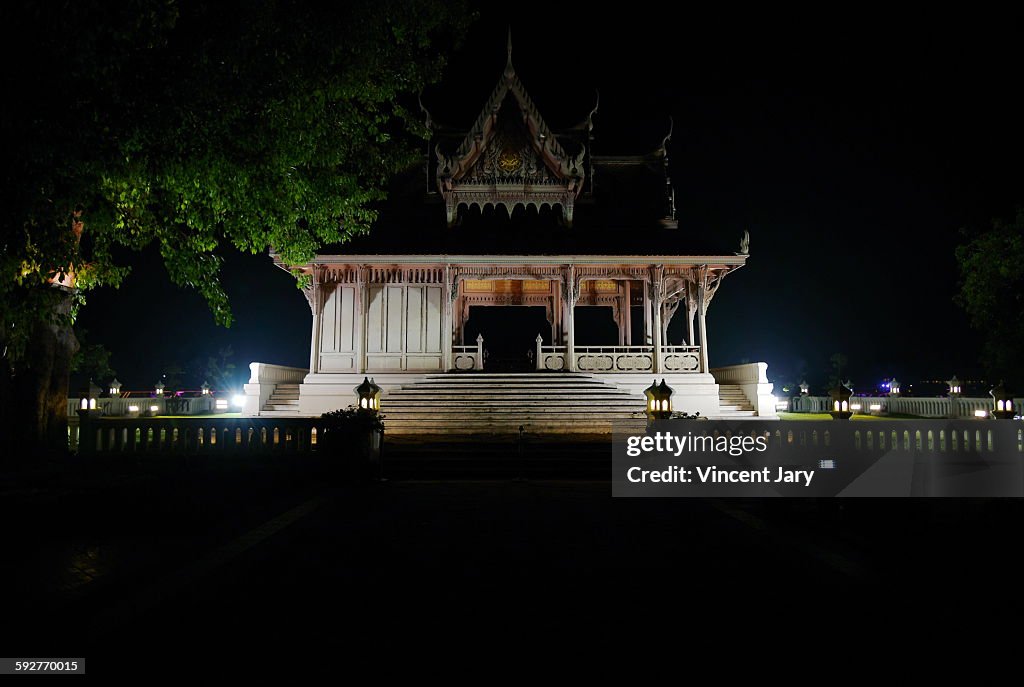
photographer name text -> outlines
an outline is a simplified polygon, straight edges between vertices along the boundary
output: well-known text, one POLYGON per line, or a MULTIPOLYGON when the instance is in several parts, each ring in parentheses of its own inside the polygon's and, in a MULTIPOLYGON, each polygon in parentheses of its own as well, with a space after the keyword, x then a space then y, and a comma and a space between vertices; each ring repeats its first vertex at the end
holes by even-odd
POLYGON ((659 470, 650 470, 635 465, 627 469, 627 480, 632 483, 765 483, 791 483, 809 487, 814 477, 815 470, 801 470, 778 467, 775 471, 767 467, 756 469, 739 469, 733 468, 723 469, 713 465, 688 467, 674 466, 659 470))

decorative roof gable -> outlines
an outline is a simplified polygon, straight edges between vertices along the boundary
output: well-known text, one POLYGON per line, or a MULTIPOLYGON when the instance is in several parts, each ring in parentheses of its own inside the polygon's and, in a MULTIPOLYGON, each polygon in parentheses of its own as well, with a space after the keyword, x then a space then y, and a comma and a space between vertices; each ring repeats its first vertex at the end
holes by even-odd
POLYGON ((566 150, 546 124, 515 72, 511 57, 511 34, 509 34, 507 62, 501 78, 470 130, 453 153, 448 154, 436 147, 438 188, 445 201, 448 225, 454 224, 460 206, 503 206, 510 213, 518 206, 560 206, 565 223, 571 226, 575 201, 584 185, 586 145, 571 153, 566 150))

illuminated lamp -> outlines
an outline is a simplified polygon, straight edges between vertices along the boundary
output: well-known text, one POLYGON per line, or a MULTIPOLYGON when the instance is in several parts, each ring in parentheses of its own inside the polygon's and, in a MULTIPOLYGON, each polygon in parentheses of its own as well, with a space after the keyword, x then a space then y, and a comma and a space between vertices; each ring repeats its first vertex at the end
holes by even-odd
POLYGON ((380 407, 380 398, 382 389, 368 378, 364 377, 364 381, 353 390, 357 396, 357 407, 359 411, 375 413, 379 411, 380 407))
POLYGON ((660 385, 654 380, 651 386, 644 390, 644 394, 647 400, 646 407, 646 413, 649 421, 654 420, 669 419, 673 413, 672 398, 675 390, 668 386, 664 378, 660 385))
POLYGON ((1014 406, 1014 401, 1011 393, 1007 391, 1002 379, 989 393, 993 400, 992 416, 998 419, 1013 419, 1016 414, 1014 406))
POLYGON ((830 414, 834 420, 847 420, 852 416, 853 412, 850 406, 850 400, 852 396, 852 390, 840 382, 837 386, 829 391, 831 406, 830 414))

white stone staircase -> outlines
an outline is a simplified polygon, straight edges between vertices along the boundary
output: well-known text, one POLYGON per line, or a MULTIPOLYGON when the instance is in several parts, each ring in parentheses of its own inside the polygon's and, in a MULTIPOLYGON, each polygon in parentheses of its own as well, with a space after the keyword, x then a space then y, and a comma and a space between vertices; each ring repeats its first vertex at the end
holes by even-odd
POLYGON ((719 419, 725 420, 756 417, 757 413, 749 400, 745 395, 739 385, 719 384, 719 419))
POLYGON ((270 397, 260 412, 260 416, 275 417, 297 417, 299 413, 299 383, 280 383, 275 386, 270 397))
POLYGON ((381 410, 385 417, 386 432, 390 435, 437 434, 459 435, 478 434, 517 434, 520 424, 528 434, 609 434, 614 420, 630 421, 630 426, 642 431, 644 424, 644 398, 586 373, 470 373, 432 374, 387 393, 381 400, 381 410))

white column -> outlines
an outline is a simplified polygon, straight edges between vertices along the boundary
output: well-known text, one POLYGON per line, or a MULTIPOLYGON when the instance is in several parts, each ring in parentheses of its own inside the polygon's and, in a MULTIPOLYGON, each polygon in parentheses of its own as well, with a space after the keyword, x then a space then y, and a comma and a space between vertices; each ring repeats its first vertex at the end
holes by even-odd
POLYGON ((651 313, 650 290, 650 282, 644 283, 643 296, 644 328, 644 339, 641 345, 652 345, 653 341, 651 326, 652 313, 651 313))
POLYGON ((579 295, 574 266, 570 265, 564 270, 563 277, 562 292, 566 313, 564 322, 566 334, 566 362, 565 369, 569 371, 576 371, 574 328, 574 309, 579 295))
POLYGON ((707 335, 706 324, 706 312, 707 308, 706 297, 707 288, 706 290, 707 273, 706 268, 700 272, 697 295, 698 331, 700 339, 700 356, 701 372, 709 372, 707 335))
POLYGON ((316 266, 314 264, 311 277, 312 281, 306 294, 312 313, 312 328, 310 362, 309 369, 312 374, 318 371, 322 310, 320 292, 321 288, 318 279, 316 266))
POLYGON ((445 272, 445 281, 443 289, 442 342, 442 366, 445 373, 453 368, 453 348, 454 332, 453 301, 457 294, 457 282, 453 284, 450 267, 446 265, 445 272))
POLYGON ((624 311, 623 315, 624 329, 624 338, 623 336, 624 345, 628 346, 632 345, 631 303, 631 283, 628 279, 624 281, 624 311))
POLYGON ((688 281, 686 288, 686 300, 685 305, 686 309, 688 338, 687 342, 690 346, 695 345, 694 326, 694 318, 696 309, 696 305, 693 293, 693 283, 688 281))
POLYGON ((663 268, 659 266, 651 266, 651 278, 649 282, 649 298, 651 307, 653 343, 653 371, 657 373, 662 371, 662 337, 663 333, 662 318, 664 287, 663 268))
POLYGON ((356 368, 359 373, 366 373, 366 342, 368 307, 368 290, 369 268, 359 266, 356 270, 356 306, 358 314, 355 318, 355 326, 357 330, 355 334, 356 348, 356 368))

